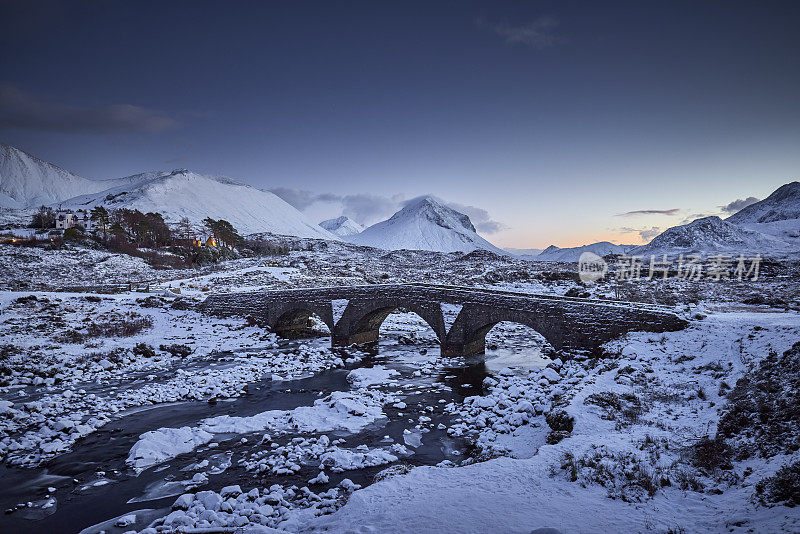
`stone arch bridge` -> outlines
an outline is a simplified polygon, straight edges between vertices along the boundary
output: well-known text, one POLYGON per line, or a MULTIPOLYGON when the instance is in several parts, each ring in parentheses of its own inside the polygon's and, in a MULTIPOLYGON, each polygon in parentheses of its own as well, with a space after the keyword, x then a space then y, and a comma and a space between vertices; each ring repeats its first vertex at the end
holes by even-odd
POLYGON ((577 298, 417 283, 293 289, 220 294, 209 296, 200 306, 208 313, 224 316, 250 316, 280 335, 295 334, 308 330, 309 316, 316 314, 330 329, 334 346, 376 342, 381 324, 390 313, 401 308, 416 313, 433 329, 440 343, 443 355, 470 355, 484 353, 486 333, 498 322, 507 321, 523 324, 536 330, 557 350, 580 352, 595 352, 603 343, 630 331, 662 332, 678 330, 687 326, 687 322, 665 307, 638 303, 577 298))
POLYGON ((629 302, 587 299, 417 283, 294 289, 219 294, 209 295, 200 308, 211 314, 223 316, 250 316, 280 335, 295 334, 308 330, 309 318, 313 313, 323 320, 332 333, 332 345, 337 346, 377 342, 380 325, 390 313, 401 308, 416 313, 433 329, 440 343, 443 355, 465 355, 482 354, 485 350, 485 336, 492 327, 502 321, 519 323, 535 329, 557 350, 589 353, 597 351, 600 345, 629 331, 665 332, 683 329, 689 324, 666 307, 629 302))

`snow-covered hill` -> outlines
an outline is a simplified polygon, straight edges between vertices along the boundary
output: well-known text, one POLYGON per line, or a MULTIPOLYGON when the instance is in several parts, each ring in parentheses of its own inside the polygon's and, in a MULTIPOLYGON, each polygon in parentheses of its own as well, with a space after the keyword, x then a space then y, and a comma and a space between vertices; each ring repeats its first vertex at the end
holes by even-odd
POLYGON ((143 212, 161 212, 168 222, 175 223, 186 216, 192 223, 198 224, 207 217, 228 220, 242 235, 265 232, 302 237, 329 239, 339 239, 312 222, 296 209, 275 195, 227 178, 207 176, 184 170, 169 172, 146 173, 121 179, 116 182, 124 184, 100 192, 71 198, 63 202, 62 206, 77 209, 103 205, 108 209, 124 208, 137 209, 143 212))
POLYGON ((50 205, 74 196, 95 193, 117 185, 117 181, 90 180, 77 175, 6 144, 0 142, 0 207, 13 209, 36 208, 42 205, 50 205))
POLYGON ((534 257, 529 258, 535 261, 577 262, 583 252, 591 252, 599 256, 603 257, 610 254, 624 254, 628 247, 607 242, 600 242, 578 247, 560 248, 552 245, 534 257))
POLYGON ((346 240, 356 244, 369 246, 387 250, 397 250, 402 249, 447 252, 469 252, 479 249, 488 250, 501 255, 508 255, 508 253, 496 247, 477 234, 468 216, 449 208, 435 197, 425 196, 413 200, 389 219, 370 226, 360 233, 346 238, 346 240))
POLYGON ((689 224, 672 227, 653 239, 650 243, 631 250, 627 254, 644 256, 665 254, 672 255, 691 253, 709 254, 713 253, 736 254, 754 254, 759 253, 763 256, 790 252, 793 248, 790 244, 773 236, 764 234, 721 219, 717 215, 694 220, 689 224))
POLYGON ((340 216, 340 217, 323 221, 319 225, 319 226, 335 235, 342 237, 354 235, 363 231, 364 227, 346 216, 340 216))

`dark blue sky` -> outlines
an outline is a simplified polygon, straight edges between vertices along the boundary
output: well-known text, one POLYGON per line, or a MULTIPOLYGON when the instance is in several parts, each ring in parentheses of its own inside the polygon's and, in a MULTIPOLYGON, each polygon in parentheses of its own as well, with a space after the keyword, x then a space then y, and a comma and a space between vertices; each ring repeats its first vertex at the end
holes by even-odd
POLYGON ((154 169, 185 167, 202 172, 224 174, 263 188, 276 188, 315 218, 346 212, 368 222, 390 213, 400 199, 431 192, 451 202, 486 210, 472 212, 487 231, 506 228, 486 236, 503 246, 567 245, 601 239, 635 243, 654 228, 664 229, 698 214, 720 213, 720 206, 749 195, 762 198, 780 185, 800 176, 800 3, 796 2, 274 2, 0 2, 0 139, 87 177, 108 178, 154 169), (620 215, 638 210, 665 210, 663 214, 620 215))

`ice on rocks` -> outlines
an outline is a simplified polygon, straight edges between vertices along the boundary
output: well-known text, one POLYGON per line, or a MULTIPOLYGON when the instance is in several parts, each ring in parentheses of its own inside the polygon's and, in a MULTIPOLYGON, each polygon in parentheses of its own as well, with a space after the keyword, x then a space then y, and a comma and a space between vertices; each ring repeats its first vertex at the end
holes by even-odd
POLYGON ((550 367, 546 367, 543 371, 543 376, 548 382, 553 383, 557 382, 562 379, 558 372, 554 369, 550 367))
POLYGON ((209 442, 213 438, 213 434, 203 429, 187 427, 177 428, 163 428, 142 434, 138 442, 134 444, 130 451, 126 462, 138 471, 165 461, 181 454, 190 452, 198 446, 209 442))
POLYGON ((179 496, 176 500, 172 506, 173 510, 187 510, 190 508, 195 496, 193 493, 189 493, 179 496))
POLYGON ((268 431, 274 433, 291 432, 328 432, 337 430, 355 433, 386 418, 382 410, 384 397, 380 392, 364 391, 359 393, 351 392, 334 392, 323 399, 319 399, 311 406, 304 406, 291 410, 271 410, 247 417, 221 416, 202 420, 198 427, 164 428, 143 434, 132 448, 126 461, 138 471, 192 450, 198 446, 210 442, 214 434, 243 433, 268 431))
POLYGON ((340 472, 387 464, 398 460, 398 457, 382 449, 369 450, 365 452, 348 450, 339 448, 339 449, 323 454, 320 459, 320 469, 325 468, 335 472, 340 472))
POLYGON ((364 388, 389 382, 392 377, 399 376, 399 372, 392 369, 388 369, 383 366, 377 365, 371 368, 359 368, 349 372, 347 377, 348 381, 356 388, 364 388))

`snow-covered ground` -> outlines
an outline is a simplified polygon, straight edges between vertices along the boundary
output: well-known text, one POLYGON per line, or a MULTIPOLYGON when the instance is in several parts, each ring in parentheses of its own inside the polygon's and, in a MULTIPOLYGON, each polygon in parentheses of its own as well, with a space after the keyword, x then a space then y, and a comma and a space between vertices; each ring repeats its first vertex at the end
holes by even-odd
POLYGON ((54 251, 3 246, 2 266, 14 281, 29 280, 31 289, 0 292, 0 475, 8 479, 0 499, 12 512, 0 518, 6 531, 54 530, 72 517, 78 530, 98 522, 89 532, 238 531, 273 528, 288 532, 529 532, 546 527, 565 532, 799 532, 800 508, 761 499, 760 482, 800 459, 790 442, 775 453, 742 457, 729 451, 752 437, 742 436, 716 441, 720 415, 728 412, 740 378, 754 376, 768 354, 782 355, 800 339, 800 303, 793 265, 768 265, 760 282, 703 282, 675 281, 581 286, 568 266, 529 262, 488 253, 379 252, 346 244, 309 242, 285 256, 242 258, 199 270, 157 271, 130 257, 81 249, 54 251), (384 322, 377 354, 360 350, 332 351, 327 337, 286 341, 242 319, 211 318, 195 310, 195 304, 210 292, 416 280, 529 292, 631 298, 666 303, 693 320, 686 330, 657 335, 634 333, 606 345, 602 359, 550 353, 535 331, 505 322, 488 333, 486 358, 441 358, 433 331, 413 313, 394 313, 384 322), (108 294, 55 291, 60 288, 127 281, 150 280, 149 291, 108 294))
POLYGON ((527 532, 547 527, 570 532, 794 532, 800 527, 800 511, 796 508, 755 506, 751 501, 755 482, 776 472, 779 466, 800 460, 800 454, 747 461, 723 473, 705 473, 686 460, 687 451, 704 436, 715 434, 719 408, 725 399, 719 393, 722 381, 733 385, 753 361, 772 350, 784 351, 800 338, 800 323, 795 313, 715 313, 687 330, 657 336, 637 333, 608 346, 614 356, 587 371, 580 362, 552 366, 553 372, 533 371, 527 376, 502 373, 486 380, 487 395, 466 398, 462 406, 451 406, 464 420, 450 427, 452 433, 475 433, 481 454, 495 458, 464 467, 422 467, 377 483, 354 494, 339 512, 312 521, 303 528, 343 531, 355 524, 374 532, 527 532), (575 420, 570 436, 555 444, 546 444, 545 436, 530 429, 547 425, 538 414, 561 408, 575 420), (691 479, 704 486, 701 492, 681 486, 691 479), (579 465, 572 481, 572 468, 579 465))

